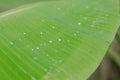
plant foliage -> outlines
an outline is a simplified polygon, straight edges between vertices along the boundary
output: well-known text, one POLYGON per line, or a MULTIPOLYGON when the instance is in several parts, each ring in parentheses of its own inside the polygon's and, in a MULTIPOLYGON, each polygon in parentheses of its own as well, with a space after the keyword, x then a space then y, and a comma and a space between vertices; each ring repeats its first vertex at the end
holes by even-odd
POLYGON ((92 72, 97 68, 105 54, 113 39, 119 24, 119 20, 118 3, 116 0, 61 0, 57 1, 44 1, 27 5, 14 9, 8 11, 0 14, 0 76, 1 80, 83 80, 87 79, 92 72))

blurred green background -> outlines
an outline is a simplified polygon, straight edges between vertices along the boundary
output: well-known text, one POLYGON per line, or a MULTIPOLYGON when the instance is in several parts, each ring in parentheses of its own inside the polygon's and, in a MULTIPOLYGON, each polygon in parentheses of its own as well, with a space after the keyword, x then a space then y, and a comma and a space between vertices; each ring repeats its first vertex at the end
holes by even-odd
POLYGON ((106 51, 106 55, 98 68, 92 75, 88 80, 120 80, 120 33, 119 35, 120 31, 120 27, 119 29, 115 37, 115 38, 109 48, 107 52, 106 51))

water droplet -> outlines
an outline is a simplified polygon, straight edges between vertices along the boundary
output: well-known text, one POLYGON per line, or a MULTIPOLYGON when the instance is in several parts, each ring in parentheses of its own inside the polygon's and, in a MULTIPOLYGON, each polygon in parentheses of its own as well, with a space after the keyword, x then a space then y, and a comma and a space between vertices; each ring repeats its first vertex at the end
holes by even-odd
POLYGON ((37 50, 41 48, 37 47, 36 50, 37 48, 37 50))
POLYGON ((62 39, 60 38, 58 38, 58 41, 62 41, 62 39))
POLYGON ((31 50, 34 51, 34 49, 31 50))
POLYGON ((50 55, 46 54, 47 57, 50 55))
POLYGON ((22 33, 25 35, 26 35, 26 32, 22 33))
POLYGON ((41 35, 43 35, 43 32, 40 32, 41 35))
POLYGON ((32 58, 35 60, 36 60, 39 58, 37 57, 32 58))
POLYGON ((52 26, 52 29, 55 29, 55 26, 52 26))
POLYGON ((84 16, 84 20, 87 20, 89 18, 85 17, 84 16))
POLYGON ((50 40, 49 43, 53 43, 54 42, 50 40))
POLYGON ((59 10, 61 10, 61 8, 56 8, 59 10))
POLYGON ((74 32, 74 36, 77 36, 76 32, 75 34, 74 32))
POLYGON ((48 71, 45 67, 44 71, 47 72, 48 71))
POLYGON ((78 22, 78 25, 81 25, 81 22, 78 22))
POLYGON ((89 6, 86 6, 86 8, 89 8, 89 6))
POLYGON ((67 40, 68 44, 70 41, 71 40, 67 40))
POLYGON ((10 42, 11 45, 14 45, 14 42, 10 42))

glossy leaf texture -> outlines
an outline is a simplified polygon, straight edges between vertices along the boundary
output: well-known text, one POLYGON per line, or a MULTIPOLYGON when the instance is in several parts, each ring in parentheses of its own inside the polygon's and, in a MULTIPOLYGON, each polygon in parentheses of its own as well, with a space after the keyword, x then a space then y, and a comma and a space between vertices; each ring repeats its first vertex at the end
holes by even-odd
POLYGON ((53 1, 51 0, 11 0, 13 1, 9 0, 0 0, 0 12, 6 11, 13 8, 23 5, 29 4, 32 3, 40 1, 39 2, 53 1))
POLYGON ((0 76, 1 80, 86 80, 91 74, 97 68, 105 54, 113 39, 118 28, 120 19, 118 6, 118 2, 115 0, 61 0, 59 1, 50 1, 35 3, 20 7, 0 14, 0 76))

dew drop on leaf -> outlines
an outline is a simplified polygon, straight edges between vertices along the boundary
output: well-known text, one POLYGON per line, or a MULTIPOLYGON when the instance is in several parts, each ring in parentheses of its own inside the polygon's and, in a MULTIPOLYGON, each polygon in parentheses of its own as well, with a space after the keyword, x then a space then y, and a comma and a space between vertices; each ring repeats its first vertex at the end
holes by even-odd
POLYGON ((43 32, 40 32, 41 35, 43 35, 43 32))
POLYGON ((31 50, 34 51, 34 49, 31 50))
POLYGON ((47 72, 49 71, 45 68, 44 71, 47 72))
POLYGON ((71 40, 67 40, 68 44, 70 41, 71 40))
POLYGON ((53 43, 54 42, 50 40, 49 43, 53 43))
POLYGON ((59 10, 61 10, 61 8, 56 8, 59 10))
POLYGON ((35 60, 36 60, 39 58, 37 57, 32 58, 35 60))
POLYGON ((47 54, 46 56, 48 57, 50 55, 47 54))
POLYGON ((81 22, 78 22, 78 25, 81 25, 81 22))
POLYGON ((89 18, 85 17, 84 16, 84 20, 87 20, 89 18))
POLYGON ((75 34, 74 32, 74 36, 77 36, 76 32, 75 34))
POLYGON ((14 42, 10 42, 11 45, 14 45, 14 42))
POLYGON ((26 32, 22 33, 25 35, 26 35, 26 32))
POLYGON ((58 41, 62 41, 62 39, 60 38, 58 38, 58 41))
POLYGON ((55 26, 52 26, 52 29, 55 29, 55 26))
POLYGON ((38 47, 35 49, 39 50, 41 48, 38 47))

